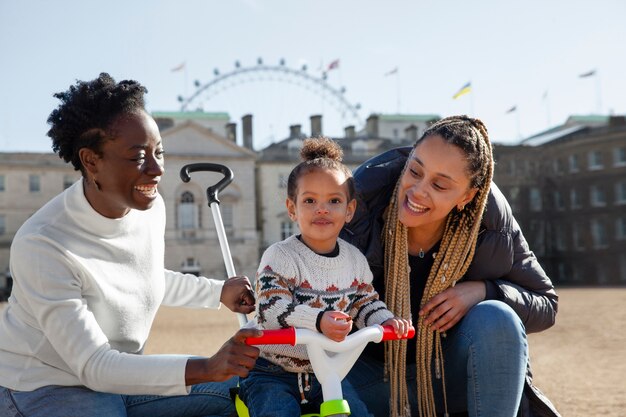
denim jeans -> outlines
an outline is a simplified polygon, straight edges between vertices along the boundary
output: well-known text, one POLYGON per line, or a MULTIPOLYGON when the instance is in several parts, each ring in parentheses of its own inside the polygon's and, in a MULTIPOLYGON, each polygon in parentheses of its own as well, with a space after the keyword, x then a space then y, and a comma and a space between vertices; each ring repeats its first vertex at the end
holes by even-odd
MULTIPOLYGON (((508 417, 516 416, 520 402, 525 379, 528 351, 525 329, 519 318, 509 306, 501 301, 483 301, 470 309, 463 319, 447 332, 447 337, 442 338, 448 412, 453 413, 466 413, 471 417, 491 416, 508 417)), ((362 357, 357 362, 348 375, 348 379, 374 415, 380 417, 388 417, 389 384, 384 381, 384 363, 369 357, 362 357)), ((417 411, 417 394, 416 367, 407 365, 407 382, 412 415, 419 415, 417 411)), ((439 380, 433 374, 433 384, 438 414, 444 411, 442 388, 439 380)))
POLYGON ((0 386, 0 416, 7 417, 152 417, 230 417, 235 411, 229 392, 230 388, 236 386, 236 377, 221 383, 206 383, 193 386, 189 395, 177 396, 133 395, 122 395, 96 392, 83 387, 46 386, 33 391, 14 391, 0 386))
MULTIPOLYGON (((303 412, 319 412, 319 407, 323 400, 321 385, 314 374, 309 374, 309 390, 303 391, 308 404, 301 407, 301 395, 298 382, 298 374, 284 371, 281 367, 262 358, 258 358, 255 367, 246 378, 241 379, 239 385, 239 396, 247 406, 251 417, 298 417, 303 412)), ((348 402, 351 412, 351 417, 367 417, 371 415, 351 385, 344 379, 342 383, 343 398, 348 402)))

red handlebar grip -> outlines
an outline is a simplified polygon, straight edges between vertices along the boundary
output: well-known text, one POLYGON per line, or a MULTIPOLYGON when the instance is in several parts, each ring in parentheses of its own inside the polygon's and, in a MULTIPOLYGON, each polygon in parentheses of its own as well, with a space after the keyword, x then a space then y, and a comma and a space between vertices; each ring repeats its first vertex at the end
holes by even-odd
POLYGON ((284 344, 295 345, 296 341, 296 333, 295 328, 291 327, 285 329, 267 330, 263 330, 263 335, 259 337, 249 337, 245 339, 245 343, 249 345, 270 344, 284 344))
POLYGON ((398 337, 392 325, 386 325, 381 327, 383 327, 383 334, 382 341, 395 340, 406 339, 410 339, 414 337, 415 335, 415 329, 412 325, 409 329, 409 331, 406 337, 398 337))

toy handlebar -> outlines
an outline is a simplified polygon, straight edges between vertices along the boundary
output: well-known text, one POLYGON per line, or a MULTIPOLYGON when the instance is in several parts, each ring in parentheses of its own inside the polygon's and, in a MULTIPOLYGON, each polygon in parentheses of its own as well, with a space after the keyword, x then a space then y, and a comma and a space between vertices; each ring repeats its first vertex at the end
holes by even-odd
POLYGON ((231 183, 234 177, 234 175, 231 169, 223 165, 211 163, 195 163, 186 165, 181 168, 180 175, 182 181, 187 182, 191 181, 190 172, 204 171, 221 173, 225 176, 216 184, 207 188, 207 197, 209 202, 209 206, 214 202, 219 203, 218 194, 221 191, 231 183))
MULTIPOLYGON (((263 335, 259 337, 252 337, 246 338, 245 343, 249 345, 272 344, 286 344, 293 345, 297 344, 298 332, 294 327, 284 329, 268 330, 263 330, 263 335)), ((415 328, 411 326, 406 337, 398 337, 392 325, 386 325, 384 326, 370 326, 374 328, 378 327, 381 334, 378 342, 392 340, 409 339, 413 338, 415 334, 415 328)), ((358 335, 361 331, 360 331, 346 337, 348 338, 358 335)), ((321 334, 317 333, 321 337, 325 337, 321 334)), ((342 342, 333 342, 337 344, 342 342)), ((302 332, 303 328, 299 330, 302 332)))

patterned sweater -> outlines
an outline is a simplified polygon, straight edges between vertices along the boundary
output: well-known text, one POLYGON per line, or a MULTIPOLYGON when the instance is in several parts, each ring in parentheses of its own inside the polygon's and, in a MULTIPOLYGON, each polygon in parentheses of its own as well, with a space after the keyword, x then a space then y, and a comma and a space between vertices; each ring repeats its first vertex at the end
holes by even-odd
MULTIPOLYGON (((273 244, 263 254, 257 275, 256 286, 257 305, 255 321, 259 329, 274 329, 292 327, 316 330, 316 320, 321 311, 342 311, 351 316, 357 328, 381 323, 394 316, 379 298, 372 285, 372 275, 365 257, 357 248, 338 238, 339 254, 335 257, 327 257, 316 254, 295 236, 291 236, 283 241, 273 244)), ((305 345, 261 345, 260 348, 262 357, 290 372, 312 372, 305 345)))

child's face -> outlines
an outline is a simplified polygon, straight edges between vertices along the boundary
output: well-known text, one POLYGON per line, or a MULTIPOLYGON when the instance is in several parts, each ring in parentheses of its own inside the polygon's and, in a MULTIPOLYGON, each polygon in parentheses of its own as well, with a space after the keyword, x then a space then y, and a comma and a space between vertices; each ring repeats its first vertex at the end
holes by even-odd
POLYGON ((348 189, 345 174, 337 170, 317 169, 300 177, 297 182, 297 190, 295 202, 288 198, 286 202, 289 215, 292 220, 297 222, 302 235, 302 239, 307 246, 317 253, 330 253, 335 247, 337 238, 342 227, 352 219, 356 205, 356 199, 348 200, 348 189))

